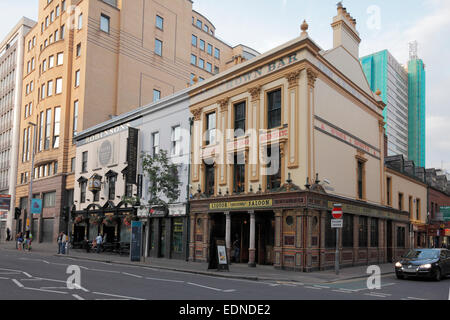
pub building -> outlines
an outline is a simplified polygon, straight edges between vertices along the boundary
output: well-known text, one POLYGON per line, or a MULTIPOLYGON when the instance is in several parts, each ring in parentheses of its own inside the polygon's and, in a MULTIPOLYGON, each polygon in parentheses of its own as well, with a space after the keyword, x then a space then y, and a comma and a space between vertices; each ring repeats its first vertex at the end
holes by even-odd
POLYGON ((188 88, 180 92, 97 125, 78 134, 75 139, 77 144, 76 157, 73 161, 77 184, 74 191, 75 206, 72 211, 72 234, 75 247, 80 247, 85 239, 93 241, 98 234, 106 235, 106 249, 119 253, 128 253, 131 235, 131 222, 140 220, 143 224, 142 240, 143 256, 148 257, 187 259, 188 223, 186 206, 188 179, 190 114, 188 88), (180 191, 178 199, 173 203, 168 203, 166 208, 148 206, 149 195, 148 189, 151 182, 143 170, 142 153, 154 155, 163 150, 167 151, 169 161, 177 165, 177 172, 180 183, 178 187, 180 191))
POLYGON ((411 244, 408 234, 410 228, 409 213, 387 205, 383 113, 385 107, 379 92, 373 93, 370 89, 358 59, 360 40, 355 21, 340 3, 332 23, 334 46, 329 50, 322 50, 308 35, 308 24, 303 22, 299 37, 264 54, 195 85, 190 92, 191 100, 190 110, 194 117, 191 140, 190 226, 189 261, 207 262, 214 259, 215 240, 224 240, 231 262, 245 263, 252 267, 259 265, 272 265, 276 268, 308 272, 332 268, 335 262, 336 232, 331 227, 331 214, 334 204, 341 204, 343 209, 343 229, 339 230, 340 263, 345 267, 391 261, 406 251, 411 244))

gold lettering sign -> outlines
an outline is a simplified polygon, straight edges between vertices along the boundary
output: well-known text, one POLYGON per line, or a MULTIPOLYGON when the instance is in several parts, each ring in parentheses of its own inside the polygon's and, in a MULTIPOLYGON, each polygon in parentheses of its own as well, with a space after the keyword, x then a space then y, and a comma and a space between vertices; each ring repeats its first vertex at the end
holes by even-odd
POLYGON ((272 199, 266 199, 264 200, 257 200, 245 201, 227 202, 211 203, 210 206, 210 210, 229 210, 244 209, 259 208, 263 208, 272 207, 272 199))

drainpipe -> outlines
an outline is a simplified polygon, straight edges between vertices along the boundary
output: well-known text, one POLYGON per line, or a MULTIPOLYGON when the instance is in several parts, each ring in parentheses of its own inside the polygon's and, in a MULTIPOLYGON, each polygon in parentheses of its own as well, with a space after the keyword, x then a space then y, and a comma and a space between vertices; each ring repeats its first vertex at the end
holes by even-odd
MULTIPOLYGON (((186 188, 186 220, 185 227, 186 225, 186 229, 185 256, 185 260, 188 261, 189 259, 189 250, 190 228, 190 196, 191 172, 191 157, 190 159, 191 151, 191 140, 189 140, 189 149, 188 170, 188 182, 186 188)), ((189 117, 189 126, 190 132, 189 139, 191 139, 192 135, 192 129, 194 121, 193 117, 189 117)))

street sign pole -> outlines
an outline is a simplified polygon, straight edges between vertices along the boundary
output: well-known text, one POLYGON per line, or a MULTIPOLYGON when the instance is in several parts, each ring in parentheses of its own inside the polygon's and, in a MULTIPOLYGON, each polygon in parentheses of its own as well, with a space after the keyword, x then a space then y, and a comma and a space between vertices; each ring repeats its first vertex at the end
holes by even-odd
POLYGON ((339 275, 339 245, 339 231, 343 226, 343 222, 342 217, 343 219, 343 214, 342 205, 340 204, 334 204, 334 207, 332 211, 332 215, 335 220, 333 221, 332 219, 332 228, 336 228, 336 241, 335 262, 335 269, 336 275, 339 275))
POLYGON ((339 275, 339 228, 336 228, 336 245, 335 262, 335 269, 336 275, 339 275))

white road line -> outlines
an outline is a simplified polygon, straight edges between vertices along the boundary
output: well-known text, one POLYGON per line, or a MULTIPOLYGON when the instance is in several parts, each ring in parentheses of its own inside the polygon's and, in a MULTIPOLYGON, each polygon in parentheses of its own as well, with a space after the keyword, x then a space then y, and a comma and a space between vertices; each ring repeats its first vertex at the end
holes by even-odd
POLYGON ((98 292, 93 292, 93 294, 104 295, 114 297, 126 299, 139 300, 146 300, 144 299, 132 297, 123 296, 111 294, 104 293, 98 292))
POLYGON ((32 278, 32 276, 26 272, 21 272, 29 278, 32 278))
POLYGON ((386 298, 391 295, 389 295, 374 293, 366 293, 363 295, 378 297, 382 298, 386 298))
POLYGON ((313 285, 318 288, 328 289, 331 287, 319 285, 313 285))
POLYGON ((20 283, 20 282, 15 279, 12 279, 12 280, 15 284, 21 288, 24 288, 24 285, 20 283))
POLYGON ((223 290, 223 292, 228 293, 237 291, 234 289, 229 289, 227 290, 223 290))
POLYGON ((147 277, 144 279, 153 280, 160 281, 173 282, 180 283, 184 283, 184 281, 180 280, 163 279, 157 278, 156 278, 147 277))
POLYGON ((25 287, 22 289, 31 290, 46 292, 54 293, 63 294, 69 294, 66 292, 58 291, 48 290, 36 288, 34 288, 25 287))
POLYGON ((0 277, 1 280, 10 280, 10 278, 0 277))
POLYGON ((322 290, 322 288, 313 286, 304 286, 304 288, 313 289, 318 290, 322 290))
POLYGON ((346 293, 349 294, 354 292, 347 290, 333 290, 331 291, 342 293, 346 293))
POLYGON ((117 271, 104 270, 100 269, 90 269, 90 271, 102 272, 113 273, 119 274, 121 272, 117 271))
POLYGON ((210 287, 197 284, 189 282, 187 283, 194 286, 201 287, 207 289, 208 289, 216 291, 222 291, 220 292, 224 291, 222 289, 214 288, 210 287))
POLYGON ((427 300, 427 299, 412 297, 408 297, 408 299, 415 300, 427 300))
POLYGON ((0 272, 1 275, 7 275, 12 274, 16 275, 19 273, 17 272, 0 272))
POLYGON ((66 290, 69 288, 65 287, 40 287, 40 289, 46 289, 44 290, 53 289, 62 289, 66 290))
POLYGON ((86 300, 78 295, 74 294, 73 294, 72 296, 76 298, 78 300, 86 300))
POLYGON ((138 278, 143 278, 143 276, 132 274, 124 272, 122 272, 122 274, 138 278))

